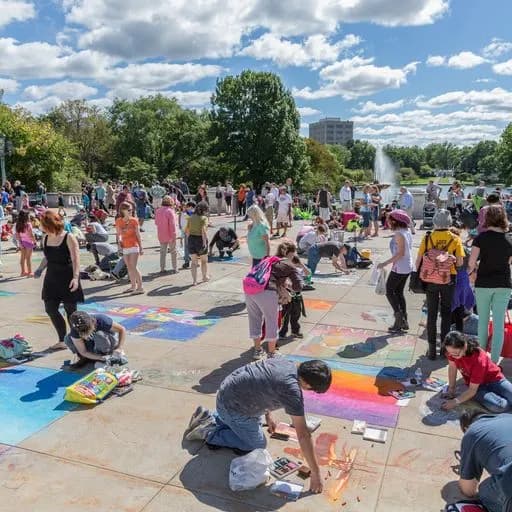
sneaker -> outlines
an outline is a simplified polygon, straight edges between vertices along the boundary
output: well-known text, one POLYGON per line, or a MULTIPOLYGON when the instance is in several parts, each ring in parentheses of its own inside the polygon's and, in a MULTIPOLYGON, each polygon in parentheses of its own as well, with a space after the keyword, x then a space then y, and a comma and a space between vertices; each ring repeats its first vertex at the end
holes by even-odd
POLYGON ((261 360, 265 355, 265 353, 263 349, 261 348, 255 348, 253 351, 253 360, 256 361, 261 360))
POLYGON ((184 269, 188 269, 190 268, 190 264, 188 263, 184 263, 181 268, 184 269))
POLYGON ((299 333, 292 333, 292 336, 296 338, 303 339, 304 337, 302 333, 298 332, 299 333))
POLYGON ((205 421, 204 421, 198 425, 192 430, 187 433, 185 437, 187 441, 201 440, 202 441, 206 440, 211 432, 216 428, 216 423, 214 419, 210 417, 205 421))
POLYGON ((268 359, 272 359, 277 357, 281 357, 281 356, 277 349, 273 352, 269 352, 267 353, 267 357, 268 359))
POLYGON ((196 410, 192 415, 188 427, 188 431, 195 429, 198 425, 202 423, 207 419, 211 417, 210 411, 202 406, 198 406, 196 410))
POLYGON ((232 251, 227 251, 227 256, 228 258, 232 258, 233 256, 233 255, 232 251))
POLYGON ((224 251, 220 251, 219 254, 219 258, 224 258, 225 254, 224 251))

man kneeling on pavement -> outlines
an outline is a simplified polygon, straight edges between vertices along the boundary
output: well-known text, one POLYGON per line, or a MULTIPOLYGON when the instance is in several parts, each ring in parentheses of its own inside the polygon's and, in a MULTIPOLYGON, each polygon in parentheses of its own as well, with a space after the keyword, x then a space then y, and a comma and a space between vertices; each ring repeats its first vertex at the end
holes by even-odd
POLYGON ((283 358, 274 358, 246 365, 232 372, 222 383, 218 392, 216 402, 216 410, 213 414, 200 405, 192 416, 186 434, 186 440, 204 440, 210 449, 231 448, 237 454, 241 455, 256 449, 266 447, 267 442, 262 426, 264 416, 270 434, 275 430, 276 424, 271 414, 272 411, 283 408, 291 417, 303 455, 311 471, 310 491, 317 493, 322 492, 323 488, 319 467, 314 450, 310 433, 307 429, 304 408, 303 390, 311 390, 317 393, 324 393, 330 388, 332 377, 330 369, 324 362, 317 360, 306 361, 298 365, 283 358))
POLYGON ((222 259, 227 251, 227 257, 232 258, 232 253, 240 247, 239 241, 236 232, 232 228, 224 227, 220 227, 213 237, 209 245, 209 255, 213 257, 213 248, 215 244, 219 252, 220 259, 221 257, 222 259))

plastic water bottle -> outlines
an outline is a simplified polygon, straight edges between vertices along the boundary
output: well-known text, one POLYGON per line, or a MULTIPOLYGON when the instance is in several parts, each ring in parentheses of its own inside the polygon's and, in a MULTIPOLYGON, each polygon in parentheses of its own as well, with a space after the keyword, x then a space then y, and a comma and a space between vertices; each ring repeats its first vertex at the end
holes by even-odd
POLYGON ((423 379, 422 369, 419 366, 415 371, 414 375, 416 380, 418 384, 421 384, 423 379))

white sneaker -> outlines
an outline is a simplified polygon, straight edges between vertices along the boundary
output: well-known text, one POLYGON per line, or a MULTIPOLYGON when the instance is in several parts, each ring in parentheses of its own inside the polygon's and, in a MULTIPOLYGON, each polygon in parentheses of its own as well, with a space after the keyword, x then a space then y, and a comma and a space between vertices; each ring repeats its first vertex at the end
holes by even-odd
POLYGON ((185 436, 185 439, 189 441, 199 440, 203 441, 207 439, 210 433, 216 428, 216 424, 215 420, 210 416, 206 421, 198 425, 185 436))
POLYGON ((195 429, 198 425, 204 422, 211 417, 210 411, 202 406, 198 406, 195 412, 192 414, 187 430, 188 431, 195 429))

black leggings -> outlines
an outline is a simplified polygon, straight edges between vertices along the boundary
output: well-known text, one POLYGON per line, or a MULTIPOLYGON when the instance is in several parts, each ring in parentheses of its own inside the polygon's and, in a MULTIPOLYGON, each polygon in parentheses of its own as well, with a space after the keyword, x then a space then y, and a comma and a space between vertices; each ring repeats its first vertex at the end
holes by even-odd
MULTIPOLYGON (((60 312, 59 308, 61 301, 52 299, 44 301, 45 306, 45 310, 51 321, 54 327, 57 332, 59 338, 59 342, 63 342, 67 331, 65 319, 60 312)), ((77 302, 71 303, 63 303, 64 308, 68 321, 71 314, 77 310, 77 302)))
POLYGON ((404 290, 409 274, 401 274, 391 271, 386 282, 386 296, 395 314, 396 313, 401 313, 407 317, 405 296, 404 295, 404 290))

